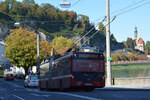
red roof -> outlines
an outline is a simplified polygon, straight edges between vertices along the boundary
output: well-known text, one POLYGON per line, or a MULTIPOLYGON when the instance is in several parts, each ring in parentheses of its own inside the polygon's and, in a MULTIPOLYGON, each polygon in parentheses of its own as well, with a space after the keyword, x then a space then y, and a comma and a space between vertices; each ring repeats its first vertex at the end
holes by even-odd
POLYGON ((143 44, 144 42, 142 38, 139 38, 138 43, 139 44, 143 44))

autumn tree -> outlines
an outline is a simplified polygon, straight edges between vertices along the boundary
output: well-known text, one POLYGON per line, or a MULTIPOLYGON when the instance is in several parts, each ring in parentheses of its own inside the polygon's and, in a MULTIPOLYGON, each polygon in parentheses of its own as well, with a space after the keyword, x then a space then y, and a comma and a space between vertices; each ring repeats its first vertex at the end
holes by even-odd
MULTIPOLYGON (((31 32, 26 29, 21 28, 17 29, 11 30, 11 34, 6 38, 5 55, 5 56, 9 58, 12 64, 15 65, 19 67, 24 67, 27 72, 28 67, 32 66, 36 66, 37 62, 37 44, 36 39, 37 41, 36 37, 37 38, 35 33, 34 32, 34 31, 31 32)), ((48 42, 44 41, 41 41, 40 44, 41 45, 40 48, 40 61, 42 61, 44 57, 49 55, 50 53, 50 48, 51 48, 48 42)))
POLYGON ((72 48, 73 43, 71 39, 68 39, 61 36, 62 37, 56 37, 53 39, 51 45, 52 43, 52 47, 53 47, 57 54, 63 55, 71 46, 72 48))

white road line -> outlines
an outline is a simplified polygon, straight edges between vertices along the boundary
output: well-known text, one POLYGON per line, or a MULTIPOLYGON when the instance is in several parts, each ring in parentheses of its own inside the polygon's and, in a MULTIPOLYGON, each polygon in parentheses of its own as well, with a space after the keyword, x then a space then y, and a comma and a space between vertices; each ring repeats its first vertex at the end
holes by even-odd
POLYGON ((30 95, 37 96, 42 96, 37 94, 32 94, 30 95))
POLYGON ((48 93, 53 94, 64 95, 69 96, 76 97, 89 100, 103 100, 99 98, 99 99, 91 97, 79 95, 77 94, 68 93, 60 92, 45 92, 47 91, 43 92, 45 91, 33 90, 27 89, 27 91, 39 93, 48 93))
POLYGON ((49 97, 51 95, 42 95, 36 94, 32 94, 30 95, 37 96, 49 97))
POLYGON ((48 97, 52 95, 50 95, 43 95, 41 96, 48 97))
POLYGON ((57 94, 66 95, 76 97, 89 100, 101 100, 103 99, 99 99, 91 97, 84 96, 75 94, 67 93, 55 93, 57 94))
POLYGON ((26 100, 16 95, 12 95, 15 97, 21 100, 26 100))
POLYGON ((0 97, 0 100, 4 100, 4 97, 0 97))

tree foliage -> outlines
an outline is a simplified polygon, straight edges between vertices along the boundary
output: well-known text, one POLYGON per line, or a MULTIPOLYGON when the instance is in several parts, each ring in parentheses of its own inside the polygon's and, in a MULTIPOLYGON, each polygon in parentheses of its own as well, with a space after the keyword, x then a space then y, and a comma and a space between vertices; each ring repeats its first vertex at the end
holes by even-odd
MULTIPOLYGON (((81 36, 81 37, 85 34, 90 31, 90 34, 86 37, 89 37, 97 31, 98 30, 92 27, 96 27, 91 23, 90 24, 89 18, 88 16, 80 14, 79 15, 75 12, 71 11, 62 11, 59 9, 48 3, 39 5, 34 2, 34 0, 22 0, 22 2, 15 0, 5 0, 0 3, 0 22, 1 20, 1 16, 2 14, 6 16, 3 18, 5 21, 6 22, 23 22, 23 27, 27 28, 27 26, 29 26, 33 28, 35 28, 39 31, 41 31, 45 34, 46 34, 50 42, 51 41, 56 37, 61 36, 68 38, 72 38, 75 36, 81 36), (8 17, 8 18, 6 17, 7 15, 8 17), (90 30, 93 29, 92 31, 90 30)), ((105 45, 106 47, 105 40, 105 33, 106 29, 102 30, 102 26, 103 27, 105 26, 101 23, 99 26, 100 30, 99 31, 95 36, 90 39, 90 46, 97 46, 104 51, 105 51, 105 45)), ((116 49, 119 49, 116 47, 119 47, 116 42, 112 42, 113 46, 112 47, 116 49)), ((112 41, 116 39, 113 36, 112 40, 113 39, 112 41)), ((15 23, 10 23, 12 24, 8 26, 11 26, 15 23)))
POLYGON ((106 34, 106 28, 105 28, 103 23, 101 23, 103 22, 99 23, 98 28, 99 30, 105 34, 106 34))
POLYGON ((56 52, 58 54, 63 55, 68 49, 72 47, 73 43, 71 39, 68 39, 61 36, 62 37, 55 37, 52 41, 52 46, 56 52))
POLYGON ((150 54, 150 41, 147 41, 146 43, 145 50, 145 54, 148 55, 150 54))
POLYGON ((133 38, 128 38, 125 44, 126 49, 129 49, 134 50, 135 45, 135 41, 133 40, 131 39, 133 38))
POLYGON ((62 11, 50 4, 45 4, 39 5, 34 2, 34 0, 24 0, 21 2, 14 0, 7 0, 0 3, 0 12, 6 14, 12 18, 14 22, 23 21, 24 23, 29 25, 33 27, 34 26, 36 26, 36 28, 39 28, 43 30, 50 35, 54 35, 55 37, 55 33, 59 33, 57 32, 63 33, 63 36, 70 36, 70 33, 72 36, 77 34, 74 33, 83 34, 88 31, 91 26, 91 24, 89 21, 89 20, 88 16, 82 15, 77 15, 75 12, 71 11, 62 11), (31 23, 29 22, 34 22, 34 25, 30 25, 31 23), (79 16, 80 18, 77 17, 79 16))
MULTIPOLYGON (((33 31, 31 32, 26 29, 20 28, 18 29, 11 30, 11 33, 6 39, 5 56, 9 58, 12 64, 13 64, 19 67, 23 67, 27 70, 29 66, 35 66, 37 63, 37 44, 36 40, 37 36, 36 35, 33 31)), ((40 48, 40 60, 42 61, 44 57, 49 55, 50 53, 50 48, 51 48, 48 42, 42 41, 40 43, 41 47, 40 48)))

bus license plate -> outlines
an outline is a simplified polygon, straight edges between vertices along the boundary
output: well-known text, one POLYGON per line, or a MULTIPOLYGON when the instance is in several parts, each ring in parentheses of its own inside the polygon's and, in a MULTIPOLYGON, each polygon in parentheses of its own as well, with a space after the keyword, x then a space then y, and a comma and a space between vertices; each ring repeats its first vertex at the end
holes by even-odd
POLYGON ((94 84, 89 83, 85 83, 85 86, 92 86, 94 84))

